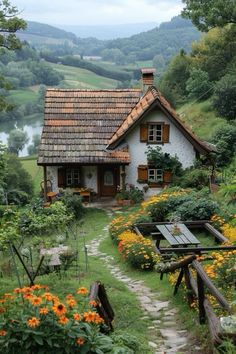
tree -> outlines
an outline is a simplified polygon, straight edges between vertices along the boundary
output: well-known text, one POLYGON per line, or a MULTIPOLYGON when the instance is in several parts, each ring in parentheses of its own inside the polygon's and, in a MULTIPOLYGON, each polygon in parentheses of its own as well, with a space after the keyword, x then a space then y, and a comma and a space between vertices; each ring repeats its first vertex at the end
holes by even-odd
POLYGON ((33 184, 32 179, 28 172, 23 168, 21 163, 19 159, 16 155, 12 154, 6 154, 6 163, 7 167, 5 173, 3 181, 4 181, 4 186, 3 190, 7 198, 7 203, 26 204, 29 200, 33 193, 33 184))
POLYGON ((216 84, 214 102, 214 107, 220 115, 228 119, 229 120, 235 119, 236 117, 236 81, 235 72, 234 75, 233 74, 227 74, 216 84))
MULTIPOLYGON (((0 3, 0 48, 6 48, 10 50, 14 50, 21 47, 21 41, 17 38, 15 34, 17 30, 26 28, 26 22, 23 20, 17 17, 18 11, 16 7, 12 6, 8 0, 2 0, 0 3)), ((6 101, 7 100, 0 94, 0 111, 3 110, 9 111, 14 107, 6 101)), ((9 85, 4 78, 0 75, 0 88, 10 89, 9 85)))
POLYGON ((235 0, 181 0, 187 5, 182 12, 183 17, 191 19, 194 25, 201 31, 208 31, 214 27, 222 27, 226 25, 231 23, 236 24, 236 5, 235 0))
POLYGON ((221 167, 227 166, 232 160, 234 158, 236 151, 236 127, 229 125, 225 125, 227 126, 222 127, 218 130, 216 132, 214 136, 213 141, 216 145, 217 151, 216 161, 218 166, 221 167))
POLYGON ((9 133, 8 142, 8 148, 10 152, 15 154, 18 155, 20 151, 24 148, 25 145, 29 140, 27 133, 22 130, 18 129, 14 129, 9 133))
POLYGON ((189 98, 196 98, 202 100, 204 100, 211 96, 213 87, 212 83, 209 80, 209 76, 207 72, 200 70, 202 69, 193 68, 190 73, 190 76, 186 83, 186 89, 188 93, 189 98))
POLYGON ((5 34, 0 34, 0 47, 3 47, 8 49, 11 50, 17 49, 21 47, 21 43, 19 39, 17 38, 15 34, 18 30, 27 28, 26 27, 26 22, 22 19, 18 18, 17 16, 19 13, 16 7, 11 5, 9 1, 7 0, 4 0, 0 1, 0 32, 5 34))
POLYGON ((40 136, 39 134, 35 134, 34 136, 33 134, 32 143, 32 144, 28 146, 28 154, 31 155, 37 154, 38 148, 40 141, 40 136))

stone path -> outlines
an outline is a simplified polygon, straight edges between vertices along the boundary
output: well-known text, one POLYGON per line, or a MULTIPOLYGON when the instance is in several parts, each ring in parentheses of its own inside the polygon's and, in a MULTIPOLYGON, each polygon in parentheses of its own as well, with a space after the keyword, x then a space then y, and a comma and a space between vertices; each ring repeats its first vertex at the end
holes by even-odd
POLYGON ((108 235, 108 227, 105 227, 103 235, 99 235, 98 238, 93 240, 88 246, 88 254, 91 256, 95 256, 102 260, 115 278, 124 283, 125 283, 129 290, 135 294, 140 302, 140 306, 144 311, 140 319, 150 318, 152 321, 152 325, 148 328, 150 332, 150 336, 152 339, 149 344, 155 354, 167 354, 196 353, 201 354, 203 353, 200 348, 196 346, 192 346, 185 330, 181 330, 176 322, 177 309, 171 307, 169 301, 161 301, 157 299, 157 294, 152 292, 149 288, 145 286, 143 281, 133 279, 129 277, 123 272, 120 269, 117 265, 114 265, 114 258, 111 256, 99 251, 100 242, 104 240, 108 235))

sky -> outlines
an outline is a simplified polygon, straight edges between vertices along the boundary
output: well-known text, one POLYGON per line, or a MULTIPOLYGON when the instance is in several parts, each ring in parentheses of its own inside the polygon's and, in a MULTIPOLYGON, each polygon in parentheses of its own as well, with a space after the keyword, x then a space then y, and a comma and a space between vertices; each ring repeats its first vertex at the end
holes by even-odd
POLYGON ((10 0, 11 4, 17 7, 20 12, 20 16, 26 20, 36 21, 53 25, 111 25, 133 23, 141 23, 152 22, 159 23, 170 20, 174 16, 179 15, 183 7, 183 4, 181 0, 38 0, 10 0))

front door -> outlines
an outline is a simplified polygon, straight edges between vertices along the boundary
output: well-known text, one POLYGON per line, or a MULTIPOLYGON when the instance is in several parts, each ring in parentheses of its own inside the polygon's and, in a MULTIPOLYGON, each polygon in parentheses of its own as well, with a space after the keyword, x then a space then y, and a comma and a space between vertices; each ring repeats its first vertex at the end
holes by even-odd
POLYGON ((100 167, 99 179, 100 189, 100 195, 105 197, 110 197, 115 196, 117 192, 117 188, 119 181, 119 166, 104 166, 104 165, 100 167))

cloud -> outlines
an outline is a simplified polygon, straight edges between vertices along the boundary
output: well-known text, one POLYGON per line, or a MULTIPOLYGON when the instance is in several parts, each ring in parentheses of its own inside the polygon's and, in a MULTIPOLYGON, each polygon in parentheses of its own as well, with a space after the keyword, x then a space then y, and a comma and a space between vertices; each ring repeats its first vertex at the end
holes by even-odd
POLYGON ((12 0, 12 4, 16 6, 21 11, 21 15, 24 19, 53 24, 85 25, 108 24, 138 23, 141 22, 154 22, 159 23, 168 20, 172 17, 179 14, 183 7, 182 0, 66 0, 41 0, 38 2, 34 0, 12 0))

